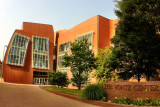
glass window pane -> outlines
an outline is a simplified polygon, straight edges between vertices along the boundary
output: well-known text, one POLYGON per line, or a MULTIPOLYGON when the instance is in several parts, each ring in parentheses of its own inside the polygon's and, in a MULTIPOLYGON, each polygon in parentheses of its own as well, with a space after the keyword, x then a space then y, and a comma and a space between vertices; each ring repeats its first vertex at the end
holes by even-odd
POLYGON ((47 61, 44 60, 48 60, 49 56, 49 49, 48 51, 49 44, 46 42, 50 40, 47 38, 33 36, 33 46, 32 47, 33 51, 32 49, 33 53, 32 51, 34 57, 32 63, 33 61, 33 66, 34 68, 45 69, 49 69, 49 64, 45 62, 47 61))
POLYGON ((63 70, 68 71, 66 70, 67 68, 68 67, 64 67, 62 64, 63 60, 63 56, 67 53, 68 55, 69 49, 69 42, 70 44, 69 40, 68 42, 63 43, 59 45, 59 51, 58 56, 57 65, 58 71, 62 71, 63 70))
MULTIPOLYGON (((24 46, 23 43, 24 45, 24 39, 29 40, 28 38, 18 34, 15 34, 15 35, 11 44, 11 46, 9 50, 8 58, 7 63, 8 64, 19 66, 23 66, 24 64, 25 55, 27 50, 24 46), (24 52, 21 52, 22 51, 24 52)), ((28 45, 28 42, 25 44, 28 45)))

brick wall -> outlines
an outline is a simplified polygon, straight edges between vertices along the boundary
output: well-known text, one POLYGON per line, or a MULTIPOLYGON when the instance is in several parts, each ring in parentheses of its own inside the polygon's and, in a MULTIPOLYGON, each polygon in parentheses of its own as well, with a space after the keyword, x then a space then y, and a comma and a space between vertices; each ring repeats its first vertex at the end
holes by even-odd
POLYGON ((144 98, 142 99, 149 98, 153 99, 160 98, 160 81, 151 81, 149 82, 104 82, 103 85, 108 94, 108 99, 114 99, 116 97, 128 97, 133 99, 140 98, 144 98))

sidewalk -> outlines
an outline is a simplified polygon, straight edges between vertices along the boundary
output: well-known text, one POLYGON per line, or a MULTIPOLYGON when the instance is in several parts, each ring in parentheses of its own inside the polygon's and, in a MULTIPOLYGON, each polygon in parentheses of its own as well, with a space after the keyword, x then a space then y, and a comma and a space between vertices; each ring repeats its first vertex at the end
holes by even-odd
POLYGON ((4 83, 4 81, 2 77, 0 77, 0 83, 4 83))
POLYGON ((43 85, 31 84, 26 84, 14 83, 4 82, 4 79, 0 77, 0 83, 6 84, 17 85, 30 86, 52 86, 50 85, 43 85))
POLYGON ((7 83, 0 83, 0 98, 1 100, 0 107, 99 107, 97 106, 81 102, 64 97, 54 94, 52 94, 44 90, 43 90, 36 86, 17 85, 17 84, 12 85, 7 83))

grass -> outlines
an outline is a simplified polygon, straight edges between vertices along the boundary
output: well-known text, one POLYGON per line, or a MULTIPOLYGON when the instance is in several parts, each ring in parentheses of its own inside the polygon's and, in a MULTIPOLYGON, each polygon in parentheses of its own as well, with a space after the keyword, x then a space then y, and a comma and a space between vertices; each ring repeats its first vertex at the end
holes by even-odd
POLYGON ((81 97, 81 91, 77 89, 61 88, 60 86, 59 88, 55 86, 43 86, 43 88, 44 88, 58 92, 70 95, 72 95, 77 97, 81 97))

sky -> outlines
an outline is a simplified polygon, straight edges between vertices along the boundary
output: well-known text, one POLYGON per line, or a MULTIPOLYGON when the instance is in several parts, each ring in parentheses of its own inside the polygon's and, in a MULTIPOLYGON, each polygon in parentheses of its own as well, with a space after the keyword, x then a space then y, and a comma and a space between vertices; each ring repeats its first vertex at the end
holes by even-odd
POLYGON ((0 59, 3 59, 3 53, 5 53, 6 47, 8 45, 11 38, 13 34, 16 29, 21 29, 23 21, 24 22, 32 22, 37 23, 48 24, 53 25, 54 31, 60 30, 63 29, 70 29, 75 26, 84 21, 94 16, 99 15, 103 16, 109 19, 115 19, 117 18, 114 12, 116 2, 115 4, 112 0, 0 0, 0 59))

